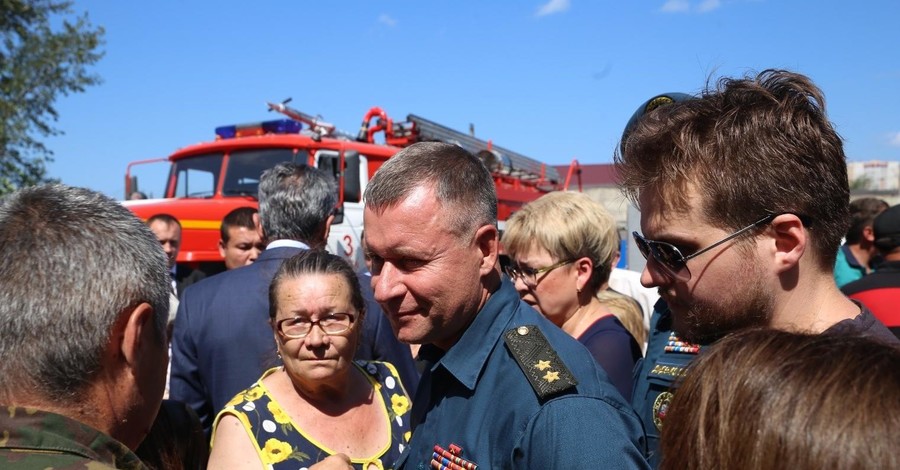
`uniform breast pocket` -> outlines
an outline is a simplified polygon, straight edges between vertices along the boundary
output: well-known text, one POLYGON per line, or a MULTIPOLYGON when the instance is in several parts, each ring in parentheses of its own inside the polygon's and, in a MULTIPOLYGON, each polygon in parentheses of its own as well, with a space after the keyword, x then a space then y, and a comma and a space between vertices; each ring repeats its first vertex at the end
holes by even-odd
POLYGON ((663 425, 668 408, 674 395, 676 382, 687 366, 689 360, 679 361, 660 361, 649 371, 647 379, 649 385, 648 396, 648 405, 653 424, 653 429, 646 429, 648 435, 652 433, 654 437, 658 437, 663 425))

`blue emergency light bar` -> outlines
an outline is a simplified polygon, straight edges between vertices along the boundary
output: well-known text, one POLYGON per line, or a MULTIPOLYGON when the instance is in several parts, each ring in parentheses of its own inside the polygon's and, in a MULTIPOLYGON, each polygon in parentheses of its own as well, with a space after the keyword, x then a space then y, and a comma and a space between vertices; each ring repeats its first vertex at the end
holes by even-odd
POLYGON ((302 128, 301 122, 289 119, 283 119, 253 123, 222 126, 215 128, 216 139, 228 139, 238 137, 255 136, 267 134, 294 134, 299 133, 302 128))

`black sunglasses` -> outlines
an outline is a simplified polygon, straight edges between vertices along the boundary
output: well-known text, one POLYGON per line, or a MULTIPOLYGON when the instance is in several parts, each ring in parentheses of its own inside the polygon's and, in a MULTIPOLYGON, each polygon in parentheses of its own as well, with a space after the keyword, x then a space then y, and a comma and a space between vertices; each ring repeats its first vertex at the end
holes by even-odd
MULTIPOLYGON (((651 240, 645 238, 635 231, 632 235, 639 250, 646 260, 653 259, 663 270, 667 274, 677 281, 686 282, 691 279, 691 274, 686 265, 687 261, 698 256, 759 226, 770 223, 776 217, 785 213, 774 213, 768 215, 720 240, 688 256, 684 256, 677 247, 669 243, 651 240)), ((809 226, 809 218, 798 215, 804 225, 809 226)))

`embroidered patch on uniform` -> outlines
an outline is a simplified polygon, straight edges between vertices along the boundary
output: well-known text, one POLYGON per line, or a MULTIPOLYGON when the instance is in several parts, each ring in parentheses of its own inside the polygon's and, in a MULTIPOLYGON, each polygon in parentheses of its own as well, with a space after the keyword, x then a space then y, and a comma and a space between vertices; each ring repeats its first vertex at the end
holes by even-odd
POLYGON ((478 470, 478 465, 473 462, 464 459, 459 456, 462 454, 462 449, 451 443, 449 451, 436 444, 434 450, 431 462, 431 468, 439 470, 478 470))
POLYGON ((537 326, 533 325, 528 325, 509 330, 504 335, 506 344, 538 396, 542 400, 576 386, 578 382, 558 356, 537 326))
POLYGON ((677 337, 675 333, 671 332, 664 350, 666 352, 670 352, 690 354, 698 354, 700 350, 700 346, 695 344, 684 341, 677 337))
POLYGON ((673 396, 672 392, 662 392, 656 398, 653 405, 653 412, 652 416, 654 424, 657 430, 661 431, 664 419, 673 396))
POLYGON ((670 379, 678 378, 684 371, 686 367, 681 365, 659 363, 654 365, 649 374, 650 377, 656 377, 670 379))

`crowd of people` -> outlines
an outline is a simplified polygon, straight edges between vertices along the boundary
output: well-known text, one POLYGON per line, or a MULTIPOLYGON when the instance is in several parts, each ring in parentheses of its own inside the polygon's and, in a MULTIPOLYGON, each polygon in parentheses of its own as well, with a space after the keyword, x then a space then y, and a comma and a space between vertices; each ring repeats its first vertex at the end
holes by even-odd
POLYGON ((647 262, 639 282, 658 293, 659 301, 632 298, 627 275, 612 269, 619 256, 619 231, 604 207, 581 193, 550 193, 526 205, 498 229, 495 179, 479 158, 452 144, 422 141, 400 151, 377 170, 364 191, 365 272, 355 272, 348 262, 324 250, 337 200, 333 179, 314 168, 284 162, 262 173, 257 210, 239 208, 222 221, 220 248, 227 270, 209 277, 176 263, 182 233, 179 220, 164 214, 142 221, 117 202, 87 189, 51 184, 22 189, 0 200, 0 250, 18 255, 0 265, 0 404, 0 465, 4 468, 237 469, 486 469, 490 468, 745 469, 900 468, 892 437, 900 430, 900 339, 896 336, 900 306, 900 209, 878 200, 851 201, 843 145, 825 113, 824 96, 809 78, 791 71, 769 70, 752 76, 722 79, 695 96, 677 93, 658 95, 641 105, 626 127, 614 159, 623 191, 641 211, 641 230, 631 235, 647 262))

